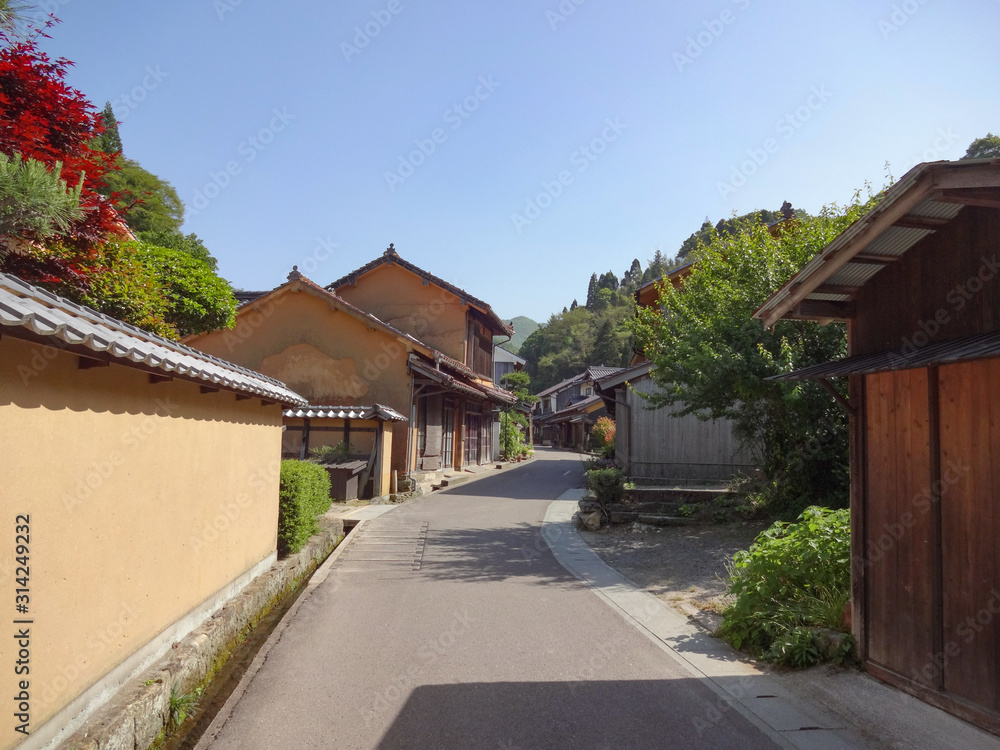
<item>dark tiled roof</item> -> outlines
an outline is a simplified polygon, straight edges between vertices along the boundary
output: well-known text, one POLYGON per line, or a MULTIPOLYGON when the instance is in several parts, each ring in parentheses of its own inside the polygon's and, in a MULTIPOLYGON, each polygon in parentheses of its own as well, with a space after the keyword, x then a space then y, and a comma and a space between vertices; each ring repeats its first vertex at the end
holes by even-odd
POLYGON ((328 285, 327 289, 335 292, 342 287, 352 283, 360 276, 384 264, 396 264, 420 277, 446 290, 460 299, 478 308, 489 317, 499 331, 512 336, 515 331, 497 315, 488 304, 465 291, 401 258, 395 250, 392 244, 383 255, 328 285))
POLYGON ((268 294, 268 291, 251 291, 239 290, 233 292, 234 296, 238 302, 240 306, 244 305, 268 294))
POLYGON ((134 367, 198 382, 223 389, 291 405, 304 405, 308 401, 279 381, 138 328, 74 303, 45 290, 35 287, 7 274, 0 273, 0 330, 15 336, 19 330, 52 341, 57 348, 74 347, 69 351, 90 350, 124 366, 134 367))

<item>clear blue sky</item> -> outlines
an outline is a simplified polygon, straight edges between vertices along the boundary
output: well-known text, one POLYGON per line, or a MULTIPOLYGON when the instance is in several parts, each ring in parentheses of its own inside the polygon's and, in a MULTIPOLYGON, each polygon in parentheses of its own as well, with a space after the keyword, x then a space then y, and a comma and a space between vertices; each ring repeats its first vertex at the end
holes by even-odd
POLYGON ((307 2, 300 0, 177 0, 166 2, 41 0, 63 20, 44 47, 75 62, 69 79, 99 107, 114 102, 127 155, 174 185, 189 208, 184 230, 199 234, 220 262, 220 273, 241 289, 272 289, 296 263, 325 284, 376 256, 392 241, 403 257, 485 299, 503 316, 526 315, 542 322, 576 298, 583 300, 591 272, 624 271, 635 256, 645 263, 658 248, 670 256, 703 221, 790 202, 813 213, 828 202, 844 202, 867 181, 883 185, 886 161, 897 178, 916 160, 959 158, 973 139, 1000 130, 1000 0, 842 0, 836 3, 764 2, 757 0, 675 3, 574 0, 307 2), (528 198, 542 208, 525 213, 528 198))

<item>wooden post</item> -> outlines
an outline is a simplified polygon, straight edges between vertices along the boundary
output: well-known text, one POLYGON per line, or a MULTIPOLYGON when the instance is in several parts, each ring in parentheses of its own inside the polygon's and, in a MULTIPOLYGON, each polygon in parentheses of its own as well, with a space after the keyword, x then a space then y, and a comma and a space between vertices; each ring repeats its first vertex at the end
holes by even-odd
POLYGON ((310 419, 305 417, 302 428, 302 444, 300 450, 300 460, 305 460, 307 457, 310 432, 310 419))
POLYGON ((397 494, 398 490, 398 472, 394 469, 391 474, 390 493, 393 494, 397 494))

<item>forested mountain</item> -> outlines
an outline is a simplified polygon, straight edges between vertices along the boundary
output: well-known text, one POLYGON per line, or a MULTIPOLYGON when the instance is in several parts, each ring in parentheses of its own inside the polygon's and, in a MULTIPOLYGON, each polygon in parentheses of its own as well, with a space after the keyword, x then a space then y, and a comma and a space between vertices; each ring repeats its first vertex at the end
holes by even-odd
MULTIPOLYGON (((554 314, 522 343, 517 353, 527 360, 526 369, 532 380, 532 389, 537 393, 593 365, 626 366, 633 355, 632 338, 622 323, 634 313, 634 292, 645 283, 663 277, 668 270, 695 258, 699 247, 709 244, 715 236, 729 236, 751 222, 773 223, 780 220, 792 210, 788 203, 778 211, 763 210, 721 220, 714 225, 707 218, 700 228, 684 241, 675 257, 666 256, 658 249, 644 268, 638 259, 634 259, 620 279, 610 270, 602 274, 592 273, 583 305, 576 299, 559 313, 554 314)), ((805 212, 794 212, 801 217, 805 212)))
POLYGON ((515 334, 509 341, 505 341, 505 337, 495 337, 495 342, 502 348, 514 354, 519 354, 519 349, 525 340, 540 327, 540 324, 530 318, 523 316, 519 316, 507 321, 514 328, 515 334))

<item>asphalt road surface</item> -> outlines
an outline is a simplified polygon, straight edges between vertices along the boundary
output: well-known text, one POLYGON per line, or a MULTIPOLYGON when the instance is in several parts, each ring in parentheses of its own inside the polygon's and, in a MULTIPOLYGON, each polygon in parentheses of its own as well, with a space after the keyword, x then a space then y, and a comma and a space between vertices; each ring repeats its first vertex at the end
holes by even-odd
POLYGON ((492 750, 662 748, 771 748, 777 745, 735 711, 713 711, 720 698, 556 563, 539 532, 548 503, 582 482, 582 467, 577 454, 541 450, 534 462, 406 504, 367 524, 336 562, 325 580, 304 600, 244 692, 223 711, 224 726, 207 745, 211 750, 465 748, 492 750))

